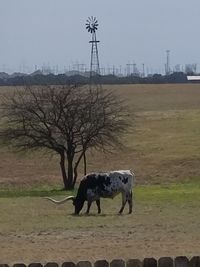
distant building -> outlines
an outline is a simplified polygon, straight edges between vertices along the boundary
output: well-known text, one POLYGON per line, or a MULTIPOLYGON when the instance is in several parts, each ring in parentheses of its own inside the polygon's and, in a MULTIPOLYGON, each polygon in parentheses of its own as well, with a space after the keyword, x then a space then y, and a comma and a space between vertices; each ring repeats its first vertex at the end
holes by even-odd
POLYGON ((197 76, 191 75, 193 76, 187 76, 187 80, 190 82, 197 82, 198 83, 199 82, 200 84, 200 76, 195 75, 197 76))

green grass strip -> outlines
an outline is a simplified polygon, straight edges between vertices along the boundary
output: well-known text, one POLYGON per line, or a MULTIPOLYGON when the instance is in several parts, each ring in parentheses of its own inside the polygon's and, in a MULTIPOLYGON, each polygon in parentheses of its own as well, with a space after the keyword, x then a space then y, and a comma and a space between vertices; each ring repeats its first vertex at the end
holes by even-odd
MULTIPOLYGON (((143 186, 139 185, 134 188, 134 193, 136 201, 170 201, 168 202, 174 201, 178 202, 182 201, 193 200, 200 200, 200 181, 195 183, 182 183, 178 184, 160 185, 147 185, 143 186)), ((13 188, 15 189, 4 188, 0 189, 0 198, 6 198, 29 197, 37 197, 52 196, 56 196, 76 195, 77 189, 70 191, 66 191, 59 187, 55 187, 41 186, 42 187, 28 188, 13 188)))

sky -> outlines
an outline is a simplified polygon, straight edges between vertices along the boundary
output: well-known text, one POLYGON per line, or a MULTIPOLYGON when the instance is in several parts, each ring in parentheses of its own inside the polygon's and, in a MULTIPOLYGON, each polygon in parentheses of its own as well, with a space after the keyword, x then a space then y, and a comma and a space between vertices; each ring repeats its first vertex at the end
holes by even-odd
POLYGON ((58 66, 59 69, 72 67, 78 63, 89 65, 91 44, 89 44, 91 36, 85 28, 86 19, 90 16, 94 16, 98 19, 99 25, 97 32, 97 39, 101 42, 98 44, 100 65, 107 69, 113 67, 119 68, 119 66, 125 67, 127 63, 136 63, 139 69, 144 64, 149 71, 158 72, 162 72, 166 61, 166 50, 170 50, 170 67, 180 64, 189 64, 196 63, 200 69, 200 35, 198 31, 200 23, 200 0, 95 0, 0 0, 0 71, 4 70, 11 71, 28 71, 44 66, 58 66))

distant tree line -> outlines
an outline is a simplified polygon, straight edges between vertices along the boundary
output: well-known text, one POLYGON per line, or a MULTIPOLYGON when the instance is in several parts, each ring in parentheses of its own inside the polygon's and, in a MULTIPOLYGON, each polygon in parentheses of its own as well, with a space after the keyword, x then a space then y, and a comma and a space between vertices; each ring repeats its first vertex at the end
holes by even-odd
MULTIPOLYGON (((1 86, 34 85, 69 85, 73 84, 80 85, 89 84, 89 78, 80 75, 68 76, 64 74, 60 74, 56 75, 52 74, 47 75, 39 74, 34 76, 30 75, 19 76, 4 78, 0 78, 0 84, 1 86)), ((156 74, 145 77, 141 77, 132 75, 125 77, 119 77, 114 75, 110 75, 98 76, 95 78, 98 83, 100 78, 102 84, 152 84, 175 83, 184 83, 188 82, 186 73, 180 72, 174 72, 173 74, 167 75, 156 74)))

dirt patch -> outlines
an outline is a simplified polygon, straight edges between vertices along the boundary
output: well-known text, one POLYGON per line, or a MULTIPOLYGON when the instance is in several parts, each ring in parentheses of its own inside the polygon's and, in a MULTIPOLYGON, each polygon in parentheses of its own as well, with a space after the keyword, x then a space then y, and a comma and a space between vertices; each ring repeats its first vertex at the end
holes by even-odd
POLYGON ((74 232, 70 231, 61 232, 57 231, 52 233, 47 232, 41 233, 33 233, 29 235, 23 235, 1 236, 1 262, 18 262, 20 261, 28 263, 38 261, 44 263, 50 261, 55 261, 60 263, 66 261, 72 261, 76 262, 80 260, 86 260, 95 261, 101 259, 111 260, 117 258, 121 258, 125 259, 151 257, 170 256, 185 255, 189 256, 198 255, 199 251, 198 248, 200 244, 199 238, 193 236, 188 236, 183 232, 176 233, 173 229, 162 229, 163 225, 157 225, 157 230, 150 227, 148 233, 144 225, 137 225, 137 227, 133 227, 133 229, 126 231, 112 232, 114 231, 86 231, 74 232))

